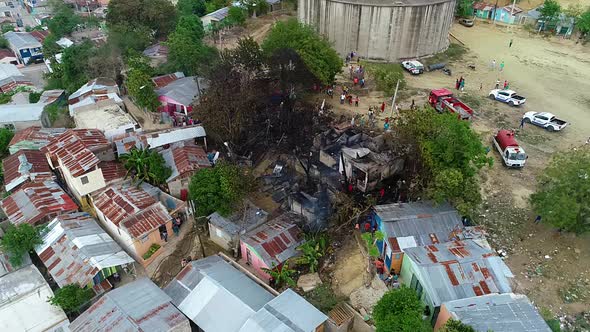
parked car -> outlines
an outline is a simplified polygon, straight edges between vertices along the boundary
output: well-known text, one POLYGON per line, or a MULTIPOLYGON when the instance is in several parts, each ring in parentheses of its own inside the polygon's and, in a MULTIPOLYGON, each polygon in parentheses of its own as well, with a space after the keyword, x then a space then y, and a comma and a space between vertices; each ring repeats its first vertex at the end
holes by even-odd
POLYGON ((566 127, 569 124, 565 121, 557 118, 554 114, 546 112, 526 112, 523 117, 524 122, 533 124, 546 129, 547 130, 552 132, 555 131, 559 131, 566 127))
POLYGON ((520 106, 526 102, 526 98, 517 94, 512 90, 508 90, 494 89, 489 92, 489 98, 497 100, 508 104, 512 106, 520 106))
POLYGON ((473 19, 461 18, 459 21, 460 24, 466 27, 472 27, 474 25, 474 21, 473 19))
POLYGON ((520 168, 524 167, 527 157, 527 156, 523 148, 519 146, 517 142, 514 137, 514 131, 504 130, 499 130, 497 134, 493 138, 493 143, 497 150, 500 154, 502 158, 504 165, 508 167, 520 168))
POLYGON ((410 61, 404 61, 402 62, 402 66, 413 75, 417 75, 423 73, 424 69, 424 65, 418 61, 416 60, 412 60, 410 61))
POLYGON ((23 27, 24 25, 22 19, 18 18, 16 21, 17 26, 19 27, 23 27))

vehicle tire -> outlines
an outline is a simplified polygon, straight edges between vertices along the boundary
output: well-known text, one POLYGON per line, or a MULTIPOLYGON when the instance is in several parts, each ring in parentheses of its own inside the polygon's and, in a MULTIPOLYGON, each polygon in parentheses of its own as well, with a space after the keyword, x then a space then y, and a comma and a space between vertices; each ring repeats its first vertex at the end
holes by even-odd
POLYGON ((490 94, 489 97, 489 99, 495 100, 495 96, 492 94, 490 94))
POLYGON ((554 132, 555 130, 556 129, 552 126, 549 126, 548 128, 547 126, 547 130, 550 132, 554 132))
POLYGON ((527 123, 531 123, 531 120, 528 118, 524 118, 524 122, 527 123))
POLYGON ((510 104, 510 106, 515 107, 517 106, 514 101, 511 101, 510 104))

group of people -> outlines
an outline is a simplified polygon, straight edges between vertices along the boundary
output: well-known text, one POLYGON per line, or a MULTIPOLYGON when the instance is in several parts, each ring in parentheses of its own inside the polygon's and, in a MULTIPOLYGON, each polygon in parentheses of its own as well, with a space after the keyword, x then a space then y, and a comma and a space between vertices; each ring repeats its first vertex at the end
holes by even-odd
POLYGON ((456 79, 456 83, 455 86, 457 90, 465 91, 464 90, 465 84, 465 80, 462 76, 458 79, 456 79))
POLYGON ((202 122, 199 120, 195 120, 190 116, 182 116, 176 117, 178 116, 173 116, 172 121, 173 119, 173 126, 175 127, 179 127, 196 124, 200 124, 202 122))
MULTIPOLYGON (((497 60, 493 59, 490 64, 490 68, 491 70, 495 70, 496 68, 496 61, 497 60)), ((499 69, 499 71, 503 71, 505 66, 504 60, 502 60, 498 67, 499 69)))
POLYGON ((399 287, 399 277, 394 268, 391 268, 386 278, 385 273, 385 264, 382 258, 377 258, 375 261, 375 266, 380 279, 384 281, 386 285, 386 286, 395 288, 399 287))
MULTIPOLYGON (((502 89, 505 90, 509 89, 509 82, 506 80, 505 80, 502 86, 502 89)), ((495 89, 500 89, 501 82, 500 79, 497 79, 495 85, 495 89)))

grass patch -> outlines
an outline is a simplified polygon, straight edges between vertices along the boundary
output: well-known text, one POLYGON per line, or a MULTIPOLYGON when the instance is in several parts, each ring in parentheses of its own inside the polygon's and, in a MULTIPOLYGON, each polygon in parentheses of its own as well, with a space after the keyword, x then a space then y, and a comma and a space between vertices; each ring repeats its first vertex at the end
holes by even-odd
POLYGON ((590 295, 590 284, 581 278, 579 278, 565 287, 564 287, 559 290, 560 297, 561 297, 564 303, 572 303, 579 302, 584 303, 589 299, 590 295))
POLYGON ((150 258, 154 253, 158 251, 161 247, 159 244, 155 243, 151 245, 147 252, 142 255, 143 259, 146 260, 150 258))
POLYGON ((459 96, 461 100, 465 102, 470 107, 475 109, 479 109, 482 105, 482 97, 473 95, 466 93, 464 93, 459 96))
POLYGON ((398 80, 400 80, 399 90, 405 88, 406 84, 401 64, 387 63, 372 63, 363 61, 362 64, 365 68, 367 72, 375 81, 378 90, 380 90, 388 94, 393 94, 398 80))
POLYGON ((540 313, 543 318, 549 326, 552 331, 553 332, 560 332, 561 330, 560 321, 553 314, 548 308, 540 308, 540 313))
POLYGON ((345 300, 345 298, 341 296, 336 295, 328 284, 324 283, 304 295, 304 298, 308 301, 314 306, 324 313, 327 314, 339 303, 345 300))
POLYGON ((461 45, 457 44, 451 43, 448 49, 443 52, 438 53, 428 58, 424 59, 423 63, 427 66, 438 63, 446 63, 458 60, 462 58, 467 52, 467 48, 461 45))

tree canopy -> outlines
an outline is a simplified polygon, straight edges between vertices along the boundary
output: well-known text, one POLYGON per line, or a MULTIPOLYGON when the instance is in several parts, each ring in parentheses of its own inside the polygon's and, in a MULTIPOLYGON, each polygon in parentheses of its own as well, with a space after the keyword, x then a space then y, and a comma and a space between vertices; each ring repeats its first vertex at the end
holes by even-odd
POLYGON ((176 5, 177 10, 180 16, 191 15, 196 15, 200 17, 206 14, 206 6, 204 0, 179 0, 176 5))
POLYGON ((456 15, 460 17, 469 17, 473 15, 473 8, 474 0, 458 0, 456 6, 456 15))
POLYGON ((559 3, 555 0, 545 0, 542 7, 539 10, 541 19, 545 21, 547 23, 552 22, 557 18, 561 11, 561 7, 559 3))
POLYGON ((147 59, 136 52, 128 57, 127 62, 128 70, 126 83, 129 93, 134 99, 137 105, 150 111, 154 112, 161 104, 155 91, 155 85, 151 79, 154 74, 153 70, 150 66, 147 59))
POLYGON ((188 16, 182 16, 179 20, 174 32, 169 37, 167 43, 169 49, 168 64, 175 70, 184 72, 187 76, 191 76, 203 73, 208 66, 215 61, 217 55, 215 49, 204 44, 202 40, 204 35, 204 31, 201 20, 193 15, 188 16))
POLYGON ((378 332, 388 332, 392 331, 405 332, 418 332, 425 331, 425 324, 422 318, 424 307, 417 294, 414 290, 403 285, 401 288, 388 291, 377 303, 373 310, 373 318, 378 332))
POLYGON ((577 27, 583 36, 587 36, 590 32, 590 7, 588 7, 580 16, 577 21, 577 27))
POLYGON ((3 249, 8 253, 10 262, 13 266, 21 266, 23 256, 28 254, 35 246, 43 243, 37 229, 29 224, 24 223, 17 226, 10 224, 0 242, 3 249))
POLYGON ((539 178, 537 190, 531 197, 531 201, 534 211, 542 217, 542 221, 561 229, 572 232, 581 233, 590 230, 590 151, 587 147, 555 154, 549 165, 539 178))
POLYGON ((476 175, 481 168, 486 165, 492 166, 493 159, 487 156, 487 152, 479 137, 470 127, 469 122, 459 120, 456 114, 447 113, 439 114, 432 108, 427 107, 422 111, 418 112, 412 111, 403 113, 399 123, 399 131, 407 137, 411 137, 417 144, 421 159, 424 166, 423 178, 425 190, 428 196, 438 202, 449 201, 462 213, 469 214, 481 201, 479 186, 476 175))
POLYGON ((143 149, 137 149, 135 148, 120 157, 124 165, 127 170, 127 174, 130 174, 134 181, 138 185, 145 181, 146 181, 154 185, 159 185, 165 183, 168 178, 172 175, 172 169, 166 165, 166 163, 162 155, 155 150, 143 149))
POLYGON ((441 328, 438 332, 476 332, 476 330, 470 326, 465 324, 458 320, 453 319, 449 319, 441 328))
POLYGON ((342 60, 332 47, 328 40, 319 35, 312 27, 300 23, 295 19, 291 19, 285 22, 277 22, 272 29, 262 44, 262 48, 268 56, 279 49, 288 48, 295 50, 309 69, 322 83, 329 84, 333 82, 335 75, 341 71, 342 67, 342 60))
POLYGON ((81 306, 86 303, 92 299, 94 293, 91 289, 87 288, 83 288, 76 284, 69 284, 59 289, 55 292, 54 296, 49 298, 49 302, 53 305, 57 306, 61 308, 68 313, 78 312, 81 306))
POLYGON ((61 2, 56 4, 53 9, 54 13, 53 17, 49 21, 47 25, 51 33, 51 34, 55 35, 56 39, 57 40, 66 35, 71 34, 78 25, 82 23, 82 19, 74 13, 73 9, 65 3, 61 2))
POLYGON ((193 176, 189 185, 189 195, 190 199, 195 201, 198 216, 206 216, 214 212, 226 216, 231 213, 235 204, 247 194, 253 185, 253 179, 237 166, 224 163, 219 163, 213 168, 202 169, 193 176))
POLYGON ((155 38, 166 36, 174 29, 176 22, 176 10, 171 1, 165 0, 111 0, 108 5, 108 10, 106 20, 110 28, 117 26, 125 26, 131 29, 127 30, 134 30, 138 27, 146 27, 153 31, 155 38))
POLYGON ((13 131, 7 128, 0 128, 0 157, 2 157, 8 154, 8 146, 14 135, 13 131))

